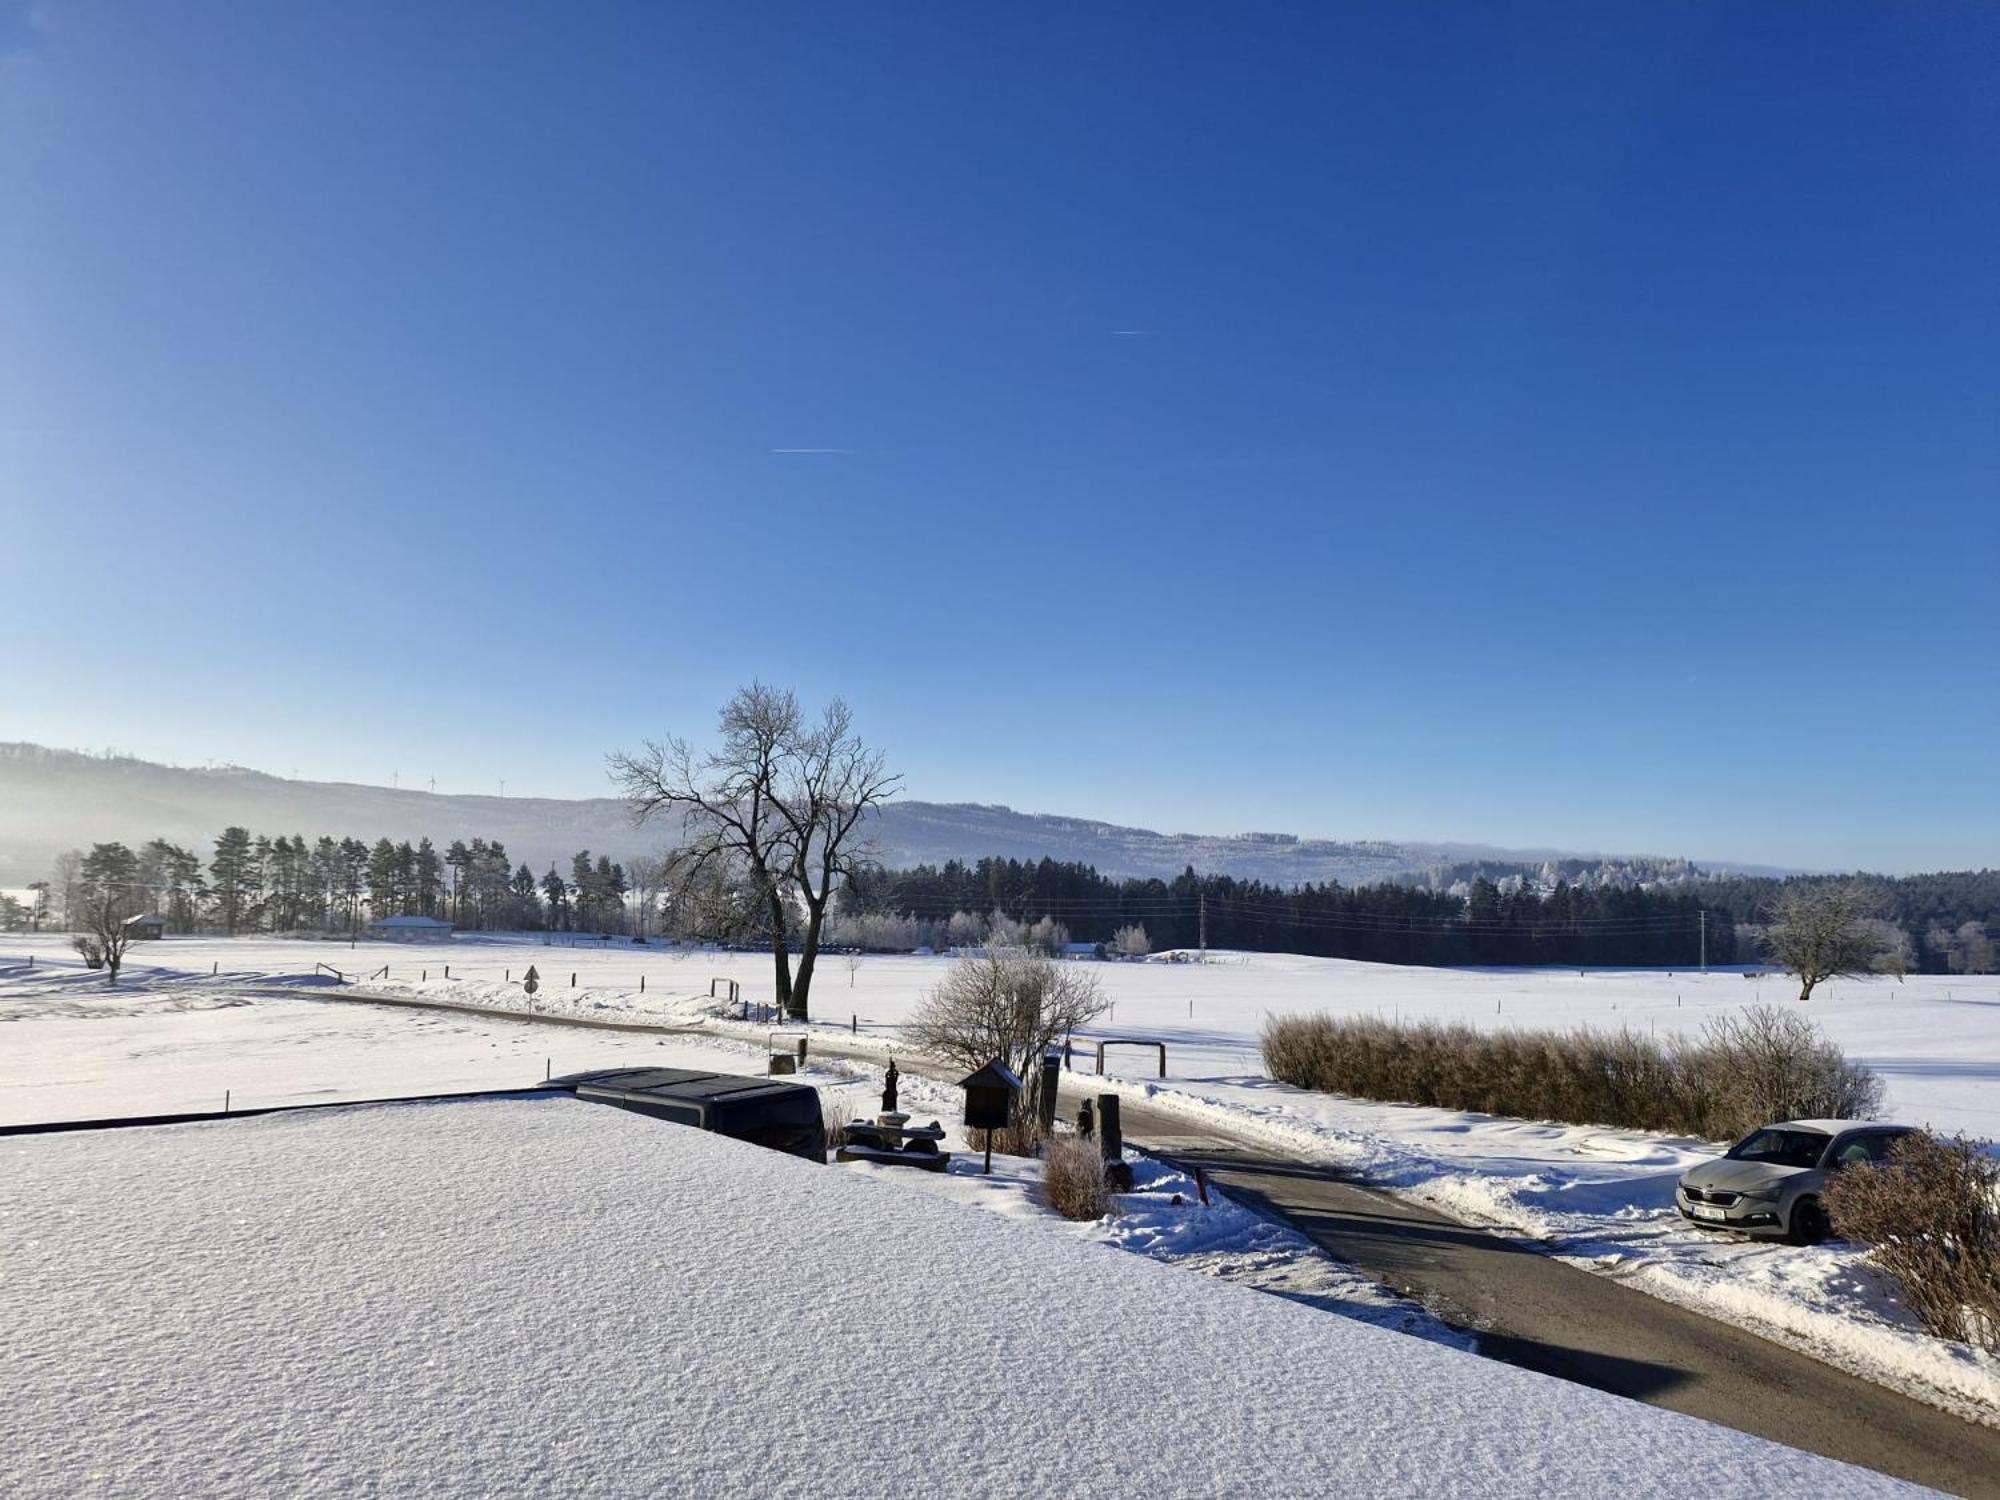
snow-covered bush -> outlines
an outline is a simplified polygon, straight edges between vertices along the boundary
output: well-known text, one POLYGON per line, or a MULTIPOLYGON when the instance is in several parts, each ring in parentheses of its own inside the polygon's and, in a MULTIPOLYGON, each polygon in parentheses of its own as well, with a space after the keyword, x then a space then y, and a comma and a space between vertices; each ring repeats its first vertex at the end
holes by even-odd
POLYGON ((1869 1259, 1896 1282, 1902 1300, 1932 1334, 2000 1353, 2000 1163, 1989 1146, 1963 1137, 1945 1140, 1925 1132, 1898 1141, 1887 1165, 1857 1164, 1840 1172, 1826 1192, 1825 1203, 1836 1235, 1873 1244, 1869 1259))

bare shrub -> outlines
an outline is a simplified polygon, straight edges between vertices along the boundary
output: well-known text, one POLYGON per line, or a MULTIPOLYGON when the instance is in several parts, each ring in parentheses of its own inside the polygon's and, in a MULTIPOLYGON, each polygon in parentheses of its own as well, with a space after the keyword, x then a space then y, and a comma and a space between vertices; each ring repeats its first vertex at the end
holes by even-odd
POLYGON ((1033 1157, 1040 1148, 1043 1139, 1039 1113, 1024 1105, 1017 1109, 1013 1123, 992 1132, 993 1149, 1004 1154, 1033 1157))
POLYGON ((1110 1209, 1110 1197, 1103 1163, 1096 1141, 1072 1135, 1060 1135, 1049 1140, 1044 1162, 1043 1188, 1049 1206, 1068 1219, 1086 1221, 1101 1218, 1110 1209))
MULTIPOLYGON (((1041 1080, 1040 1057, 1063 1035, 1082 1029, 1108 1006, 1095 979, 1079 966, 1058 963, 1040 952, 989 947, 956 960, 942 981, 919 1005, 902 1031, 915 1047, 973 1071, 997 1057, 1025 1083, 1018 1114, 1026 1122, 1023 1136, 1008 1135, 1025 1154, 1032 1149, 1041 1080)), ((996 1133, 995 1146, 1000 1147, 1003 1133, 996 1133)))
POLYGON ((1805 1118, 1868 1118, 1880 1109, 1883 1097, 1882 1081, 1865 1067, 1852 1062, 1803 1015, 1774 1006, 1756 1006, 1736 1016, 1713 1019, 1683 1060, 1683 1069, 1703 1094, 1702 1106, 1717 1136, 1738 1137, 1773 1120, 1805 1118))
POLYGON ((1887 1165, 1857 1164, 1839 1173, 1825 1193, 1825 1205, 1837 1236, 1872 1244, 1868 1259, 1896 1282, 1901 1299, 1932 1334, 2000 1353, 2000 1163, 1989 1147, 1960 1136, 1947 1140, 1922 1132, 1898 1142, 1887 1165))
POLYGON ((1880 1104, 1880 1080, 1842 1055, 1804 1016, 1763 1006, 1709 1027, 1699 1039, 1659 1039, 1630 1032, 1483 1030, 1431 1021, 1395 1023, 1372 1017, 1294 1016, 1268 1020, 1261 1038, 1266 1069, 1277 1080, 1320 1091, 1506 1116, 1692 1134, 1711 1139, 1736 1138, 1775 1118, 1867 1116, 1880 1104))

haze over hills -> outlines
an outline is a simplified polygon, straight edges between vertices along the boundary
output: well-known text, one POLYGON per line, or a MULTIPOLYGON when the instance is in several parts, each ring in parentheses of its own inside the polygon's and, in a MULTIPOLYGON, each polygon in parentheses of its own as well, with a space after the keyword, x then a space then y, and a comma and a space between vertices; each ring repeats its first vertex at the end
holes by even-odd
MULTIPOLYGON (((347 783, 291 780, 244 768, 196 769, 12 743, 0 745, 0 886, 18 886, 45 875, 60 850, 114 840, 135 844, 157 837, 207 852, 216 833, 233 823, 272 836, 295 833, 447 843, 476 836, 503 842, 513 860, 540 870, 583 849, 618 860, 670 846, 677 830, 671 823, 634 828, 622 798, 564 799, 447 794, 347 783)), ((1469 844, 1344 841, 1259 833, 1230 836, 1162 833, 1071 817, 1022 813, 1003 806, 898 800, 881 812, 872 831, 882 861, 894 867, 992 856, 1081 861, 1111 875, 1174 877, 1185 868, 1285 884, 1333 880, 1355 884, 1425 876, 1455 866, 1602 858, 1547 849, 1507 850, 1469 844)), ((1764 873, 1764 867, 1734 866, 1740 873, 1764 873)), ((1684 861, 1658 861, 1671 871, 1684 861)))

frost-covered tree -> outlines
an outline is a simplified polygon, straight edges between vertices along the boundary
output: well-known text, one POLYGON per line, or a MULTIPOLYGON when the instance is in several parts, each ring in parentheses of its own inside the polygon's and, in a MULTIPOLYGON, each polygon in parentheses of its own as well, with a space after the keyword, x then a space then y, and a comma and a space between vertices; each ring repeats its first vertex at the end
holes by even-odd
POLYGON ((1114 952, 1125 957, 1140 957, 1151 953, 1151 943, 1143 925, 1134 924, 1120 927, 1114 934, 1111 946, 1114 952))

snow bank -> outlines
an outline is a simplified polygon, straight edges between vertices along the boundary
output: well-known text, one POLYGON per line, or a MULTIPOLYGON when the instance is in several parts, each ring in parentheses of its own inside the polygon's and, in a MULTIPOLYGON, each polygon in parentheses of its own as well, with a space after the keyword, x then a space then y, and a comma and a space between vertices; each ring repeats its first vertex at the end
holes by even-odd
POLYGON ((199 1125, 11 1139, 0 1183, 11 1481, 16 1494, 328 1495, 353 1493, 844 1494, 1502 1495, 1909 1493, 1900 1483, 1712 1426, 1200 1278, 896 1187, 562 1097, 358 1108, 199 1125))

